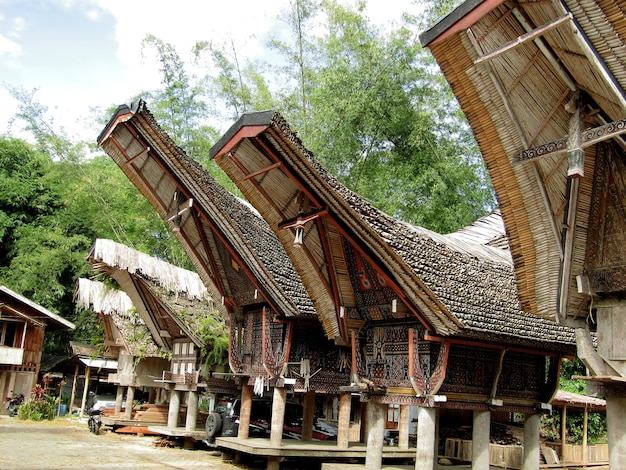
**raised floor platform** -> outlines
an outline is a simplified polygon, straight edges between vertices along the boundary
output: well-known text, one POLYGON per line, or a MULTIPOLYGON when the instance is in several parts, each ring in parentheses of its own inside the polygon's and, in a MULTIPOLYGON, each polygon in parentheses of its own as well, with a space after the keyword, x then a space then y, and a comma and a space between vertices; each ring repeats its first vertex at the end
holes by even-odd
POLYGON ((151 432, 157 433, 161 435, 172 437, 179 437, 188 438, 192 439, 196 441, 201 441, 206 439, 206 430, 197 428, 193 431, 187 431, 185 427, 169 428, 166 426, 148 426, 148 430, 151 432))
MULTIPOLYGON (((217 447, 246 453, 252 455, 257 455, 279 457, 292 457, 307 456, 320 458, 327 457, 365 458, 367 450, 367 445, 362 443, 350 443, 347 449, 339 449, 335 441, 315 441, 305 442, 294 439, 283 439, 280 447, 271 447, 269 439, 259 438, 242 439, 229 437, 220 437, 215 439, 217 447)), ((405 449, 393 446, 383 446, 383 458, 394 458, 411 459, 415 457, 416 447, 405 449)))

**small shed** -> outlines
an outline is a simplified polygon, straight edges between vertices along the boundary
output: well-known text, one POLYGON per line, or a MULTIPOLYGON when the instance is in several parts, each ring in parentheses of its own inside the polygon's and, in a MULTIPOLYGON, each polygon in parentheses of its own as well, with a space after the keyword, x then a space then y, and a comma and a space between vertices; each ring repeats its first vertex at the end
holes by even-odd
MULTIPOLYGON (((41 361, 44 336, 45 332, 63 329, 75 329, 74 324, 4 286, 0 286, 0 391, 2 398, 18 394, 29 397, 38 377, 41 361)), ((1 407, 0 412, 5 412, 5 408, 1 407)))

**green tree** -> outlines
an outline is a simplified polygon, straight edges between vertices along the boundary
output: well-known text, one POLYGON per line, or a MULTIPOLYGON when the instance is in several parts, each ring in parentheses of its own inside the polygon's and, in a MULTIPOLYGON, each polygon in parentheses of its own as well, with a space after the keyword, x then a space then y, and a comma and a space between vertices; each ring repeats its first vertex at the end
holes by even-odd
POLYGON ((86 158, 84 153, 88 147, 84 144, 72 144, 60 133, 56 132, 47 117, 47 110, 36 102, 32 92, 19 94, 21 108, 16 121, 29 112, 28 128, 36 138, 34 146, 22 140, 8 137, 0 137, 0 240, 3 248, 0 252, 0 283, 27 297, 76 324, 77 328, 74 333, 62 332, 46 335, 46 351, 65 352, 69 339, 91 343, 103 339, 96 317, 74 309, 73 297, 76 280, 90 273, 91 267, 86 260, 89 249, 96 238, 109 238, 183 267, 191 268, 191 264, 183 249, 148 202, 131 183, 111 159, 102 155, 86 158))
MULTIPOLYGON (((156 52, 161 68, 163 89, 145 93, 143 95, 160 126, 164 129, 177 145, 209 171, 218 182, 235 193, 239 193, 236 187, 217 165, 214 161, 208 158, 210 148, 219 139, 219 134, 214 128, 207 124, 211 112, 207 104, 207 93, 209 93, 202 78, 190 75, 187 71, 188 65, 181 58, 174 46, 161 40, 153 35, 147 35, 143 42, 144 51, 152 50, 156 52)), ((196 45, 192 51, 195 57, 204 49, 203 45, 196 45)))
POLYGON ((373 27, 363 15, 364 2, 353 10, 329 1, 320 5, 327 19, 323 34, 317 39, 310 68, 311 88, 307 94, 310 107, 306 118, 309 124, 305 131, 300 130, 303 140, 329 171, 350 188, 368 199, 377 207, 395 217, 441 232, 451 231, 470 223, 494 207, 494 199, 469 128, 460 117, 457 107, 447 105, 451 94, 442 87, 443 79, 433 72, 432 60, 421 48, 415 33, 406 25, 389 32, 373 27))

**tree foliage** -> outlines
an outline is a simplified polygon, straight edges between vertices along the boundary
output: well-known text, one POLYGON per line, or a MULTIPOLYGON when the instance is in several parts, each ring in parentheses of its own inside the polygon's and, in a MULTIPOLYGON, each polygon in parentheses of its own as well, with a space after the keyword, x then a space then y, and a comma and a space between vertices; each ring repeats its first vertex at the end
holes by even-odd
MULTIPOLYGON (((267 104, 274 102, 303 140, 328 170, 347 186, 367 199, 380 209, 400 219, 440 232, 453 231, 475 220, 495 207, 495 199, 470 129, 442 75, 437 72, 432 59, 419 45, 417 20, 407 17, 405 25, 389 31, 374 27, 363 14, 365 3, 360 1, 355 8, 348 8, 331 1, 294 0, 284 16, 291 33, 291 37, 271 40, 268 45, 284 59, 280 65, 268 66, 280 86, 274 88, 275 98, 261 102, 267 104)), ((260 110, 260 102, 252 100, 249 76, 240 72, 247 66, 220 54, 214 64, 218 71, 219 96, 234 112, 260 110)))
MULTIPOLYGON (((243 113, 273 108, 281 112, 324 165, 346 185, 392 216, 442 232, 454 230, 477 219, 495 205, 472 135, 446 83, 416 38, 420 23, 407 17, 405 24, 388 29, 375 28, 364 15, 364 2, 349 8, 332 1, 293 0, 282 16, 289 34, 274 38, 266 45, 275 62, 245 59, 233 39, 220 44, 198 41, 191 51, 190 60, 185 62, 173 46, 150 34, 143 42, 143 53, 155 55, 160 65, 161 87, 143 94, 160 125, 187 154, 201 163, 222 185, 239 195, 236 188, 207 155, 221 133, 216 130, 226 117, 229 124, 243 113)), ((20 106, 14 123, 20 123, 34 136, 34 146, 6 136, 0 142, 0 282, 69 319, 80 323, 75 336, 90 343, 98 337, 85 313, 73 311, 72 297, 76 279, 90 271, 85 258, 94 238, 109 238, 177 265, 191 269, 188 257, 152 208, 110 159, 94 151, 93 145, 72 141, 50 118, 47 108, 36 101, 35 92, 7 87, 20 106)), ((440 9, 452 4, 441 0, 440 9)))
POLYGON ((76 281, 80 277, 89 275, 91 268, 86 259, 89 249, 96 238, 109 238, 183 267, 191 268, 191 264, 180 244, 170 235, 166 226, 147 201, 109 158, 104 156, 85 158, 87 146, 66 141, 62 134, 54 131, 54 127, 47 118, 46 108, 39 105, 30 93, 19 93, 27 102, 20 102, 20 115, 27 113, 31 116, 29 124, 37 137, 34 145, 16 138, 0 137, 0 241, 3 248, 0 252, 0 283, 23 295, 46 308, 76 323, 77 329, 73 333, 62 331, 46 335, 46 351, 64 353, 70 338, 82 342, 91 343, 103 339, 96 317, 74 309, 73 299, 76 281), (68 153, 54 153, 61 150, 68 153))

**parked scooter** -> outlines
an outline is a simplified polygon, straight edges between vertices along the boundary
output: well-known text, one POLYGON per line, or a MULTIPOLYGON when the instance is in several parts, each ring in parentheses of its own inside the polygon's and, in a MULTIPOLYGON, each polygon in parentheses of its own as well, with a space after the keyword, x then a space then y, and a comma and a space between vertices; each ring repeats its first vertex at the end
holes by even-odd
POLYGON ((100 431, 101 425, 101 418, 102 410, 95 410, 92 408, 87 411, 89 416, 88 421, 88 426, 90 431, 96 435, 98 435, 100 431))
POLYGON ((89 416, 88 421, 88 427, 90 431, 96 435, 98 435, 100 431, 101 423, 101 417, 102 411, 99 409, 94 409, 95 401, 95 394, 93 391, 89 391, 89 395, 87 400, 86 407, 87 408, 86 412, 89 416))
POLYGON ((12 398, 7 396, 6 401, 6 406, 8 414, 13 417, 17 415, 19 406, 23 403, 25 398, 23 394, 15 394, 12 398))

